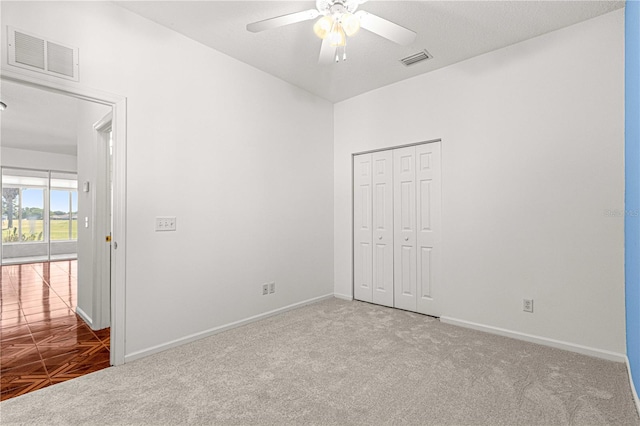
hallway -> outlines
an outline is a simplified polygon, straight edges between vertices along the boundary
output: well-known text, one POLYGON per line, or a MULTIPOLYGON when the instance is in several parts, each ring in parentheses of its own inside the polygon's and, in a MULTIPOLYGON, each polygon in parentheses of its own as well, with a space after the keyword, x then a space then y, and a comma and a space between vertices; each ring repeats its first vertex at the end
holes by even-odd
POLYGON ((77 278, 77 260, 2 266, 0 286, 0 361, 1 401, 109 367, 110 363, 110 328, 96 331, 92 330, 75 312, 77 304, 76 282, 77 278))

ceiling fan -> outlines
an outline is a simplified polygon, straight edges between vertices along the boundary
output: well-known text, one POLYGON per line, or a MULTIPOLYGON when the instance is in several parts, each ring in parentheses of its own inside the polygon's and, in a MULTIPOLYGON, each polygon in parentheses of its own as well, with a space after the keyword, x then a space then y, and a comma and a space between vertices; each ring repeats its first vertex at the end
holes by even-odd
POLYGON ((392 22, 357 8, 368 0, 316 0, 316 8, 272 18, 248 24, 247 30, 254 33, 300 22, 318 18, 313 27, 315 34, 322 39, 322 43, 319 58, 319 63, 324 64, 340 60, 340 48, 342 51, 342 59, 346 61, 346 40, 357 33, 360 27, 401 45, 409 45, 416 39, 416 33, 392 22))

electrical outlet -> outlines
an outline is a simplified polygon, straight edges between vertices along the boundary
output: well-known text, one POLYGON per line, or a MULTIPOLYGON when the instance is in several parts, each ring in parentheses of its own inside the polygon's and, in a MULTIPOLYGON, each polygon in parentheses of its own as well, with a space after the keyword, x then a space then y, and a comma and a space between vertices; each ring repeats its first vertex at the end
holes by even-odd
POLYGON ((262 287, 262 295, 267 295, 269 292, 269 284, 263 284, 262 287))
POLYGON ((275 293, 275 282, 270 282, 269 285, 269 293, 275 293))
POLYGON ((176 217, 155 217, 155 231, 176 231, 176 217))
POLYGON ((523 299, 523 311, 526 312, 533 313, 533 299, 523 299))

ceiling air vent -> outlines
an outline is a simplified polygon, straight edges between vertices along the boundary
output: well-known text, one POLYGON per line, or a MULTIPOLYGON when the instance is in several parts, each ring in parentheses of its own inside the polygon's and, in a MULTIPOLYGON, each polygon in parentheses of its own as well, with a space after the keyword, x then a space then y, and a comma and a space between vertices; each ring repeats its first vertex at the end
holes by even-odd
POLYGON ((72 80, 78 81, 78 48, 73 47, 58 43, 30 33, 10 27, 8 27, 8 51, 9 55, 8 64, 37 72, 72 80))
POLYGON ((400 60, 405 66, 409 66, 425 60, 433 58, 433 57, 427 50, 423 50, 423 51, 400 60))

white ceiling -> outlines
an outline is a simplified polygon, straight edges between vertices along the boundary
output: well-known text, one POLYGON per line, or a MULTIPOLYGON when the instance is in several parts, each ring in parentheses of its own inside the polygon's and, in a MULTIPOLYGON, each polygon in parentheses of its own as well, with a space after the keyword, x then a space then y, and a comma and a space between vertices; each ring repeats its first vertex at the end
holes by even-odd
MULTIPOLYGON (((363 30, 347 41, 348 61, 326 65, 317 65, 320 42, 311 29, 313 20, 259 33, 246 32, 246 23, 313 8, 315 1, 295 1, 139 1, 117 2, 122 6, 213 48, 331 101, 336 102, 420 74, 624 7, 623 1, 368 1, 361 8, 418 32, 417 39, 412 45, 403 47, 363 30), (435 58, 406 68, 398 60, 426 48, 435 58)), ((0 146, 71 155, 77 155, 76 116, 79 99, 8 82, 3 80, 0 87, 0 99, 9 106, 1 115, 0 146)))
POLYGON ((78 102, 83 102, 75 98, 7 81, 2 81, 0 87, 0 99, 8 106, 6 110, 0 112, 1 116, 0 145, 4 147, 15 148, 70 155, 76 155, 77 149, 77 110, 78 102))
POLYGON ((333 102, 337 102, 374 89, 424 73, 570 25, 601 15, 624 6, 624 1, 369 1, 360 8, 413 30, 417 33, 416 41, 409 46, 400 46, 364 30, 347 40, 347 62, 318 65, 317 60, 321 42, 312 31, 313 21, 303 22, 259 33, 251 33, 246 30, 246 24, 264 19, 315 8, 315 0, 303 1, 133 1, 115 2, 121 6, 215 49, 333 102), (424 49, 433 54, 433 59, 406 68, 399 60, 424 49))

